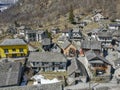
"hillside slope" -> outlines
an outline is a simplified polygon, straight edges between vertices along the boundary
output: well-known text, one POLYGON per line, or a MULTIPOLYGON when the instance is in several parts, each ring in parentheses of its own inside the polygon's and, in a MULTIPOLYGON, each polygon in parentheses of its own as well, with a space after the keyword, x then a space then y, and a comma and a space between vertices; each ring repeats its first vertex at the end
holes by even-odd
POLYGON ((51 21, 56 20, 61 16, 59 15, 64 15, 69 12, 69 9, 72 4, 74 10, 77 9, 79 9, 79 13, 88 13, 94 10, 95 9, 102 9, 103 13, 111 18, 116 18, 120 16, 120 0, 18 0, 20 1, 13 6, 7 10, 2 13, 0 13, 0 23, 7 22, 15 22, 15 21, 23 23, 32 24, 39 24, 47 22, 51 22, 51 21))

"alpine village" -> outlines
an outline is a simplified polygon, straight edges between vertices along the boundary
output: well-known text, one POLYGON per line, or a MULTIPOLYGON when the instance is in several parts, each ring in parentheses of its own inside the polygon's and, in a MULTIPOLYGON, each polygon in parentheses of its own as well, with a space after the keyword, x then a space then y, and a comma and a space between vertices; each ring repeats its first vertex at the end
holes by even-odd
MULTIPOLYGON (((114 7, 107 12, 106 8, 110 7, 109 5, 105 8, 103 4, 107 5, 104 1, 117 5, 114 0, 53 0, 0 0, 0 90, 120 90, 120 17, 119 19, 120 14, 118 14, 118 18, 114 13, 106 14, 115 9, 114 7), (85 4, 87 9, 82 9, 82 4, 85 4), (88 7, 90 3, 92 7, 88 7), (104 3, 99 5, 99 2, 104 3), (41 12, 44 12, 43 17, 41 12), (40 9, 40 12, 36 11, 40 9), (33 14, 37 12, 37 14, 33 14), (96 1, 96 3, 93 2, 96 1)), ((117 13, 120 8, 116 10, 117 13)))

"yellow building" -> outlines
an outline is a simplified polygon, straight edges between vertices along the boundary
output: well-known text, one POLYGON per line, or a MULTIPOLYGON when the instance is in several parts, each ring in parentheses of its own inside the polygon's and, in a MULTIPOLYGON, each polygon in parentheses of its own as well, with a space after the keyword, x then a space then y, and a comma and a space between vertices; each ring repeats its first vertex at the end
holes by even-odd
POLYGON ((3 58, 11 58, 24 57, 28 55, 28 47, 26 43, 21 39, 7 39, 3 41, 0 45, 0 57, 3 58))

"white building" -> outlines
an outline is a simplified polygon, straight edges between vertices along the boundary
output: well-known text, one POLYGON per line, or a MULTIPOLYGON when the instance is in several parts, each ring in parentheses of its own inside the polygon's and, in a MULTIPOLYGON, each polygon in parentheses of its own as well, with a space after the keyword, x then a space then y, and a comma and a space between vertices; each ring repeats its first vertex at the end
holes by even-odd
POLYGON ((37 41, 42 42, 42 40, 46 37, 47 39, 48 36, 46 32, 42 30, 25 30, 25 40, 29 42, 30 41, 37 41))
POLYGON ((108 25, 110 26, 108 28, 111 30, 118 30, 120 26, 120 23, 113 23, 108 25))
POLYGON ((93 22, 94 21, 97 22, 101 20, 102 19, 104 19, 104 16, 102 14, 98 13, 96 14, 92 17, 93 22))

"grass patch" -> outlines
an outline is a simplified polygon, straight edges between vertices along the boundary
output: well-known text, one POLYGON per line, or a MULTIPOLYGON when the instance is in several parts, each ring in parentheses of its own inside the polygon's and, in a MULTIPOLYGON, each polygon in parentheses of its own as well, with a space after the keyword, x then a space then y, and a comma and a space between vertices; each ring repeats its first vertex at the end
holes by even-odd
POLYGON ((34 46, 32 47, 37 47, 37 48, 41 47, 41 43, 39 42, 34 41, 30 42, 30 45, 34 46))
POLYGON ((59 80, 63 80, 65 76, 66 79, 67 77, 67 72, 41 72, 39 73, 45 77, 45 78, 49 79, 58 78, 59 80))

